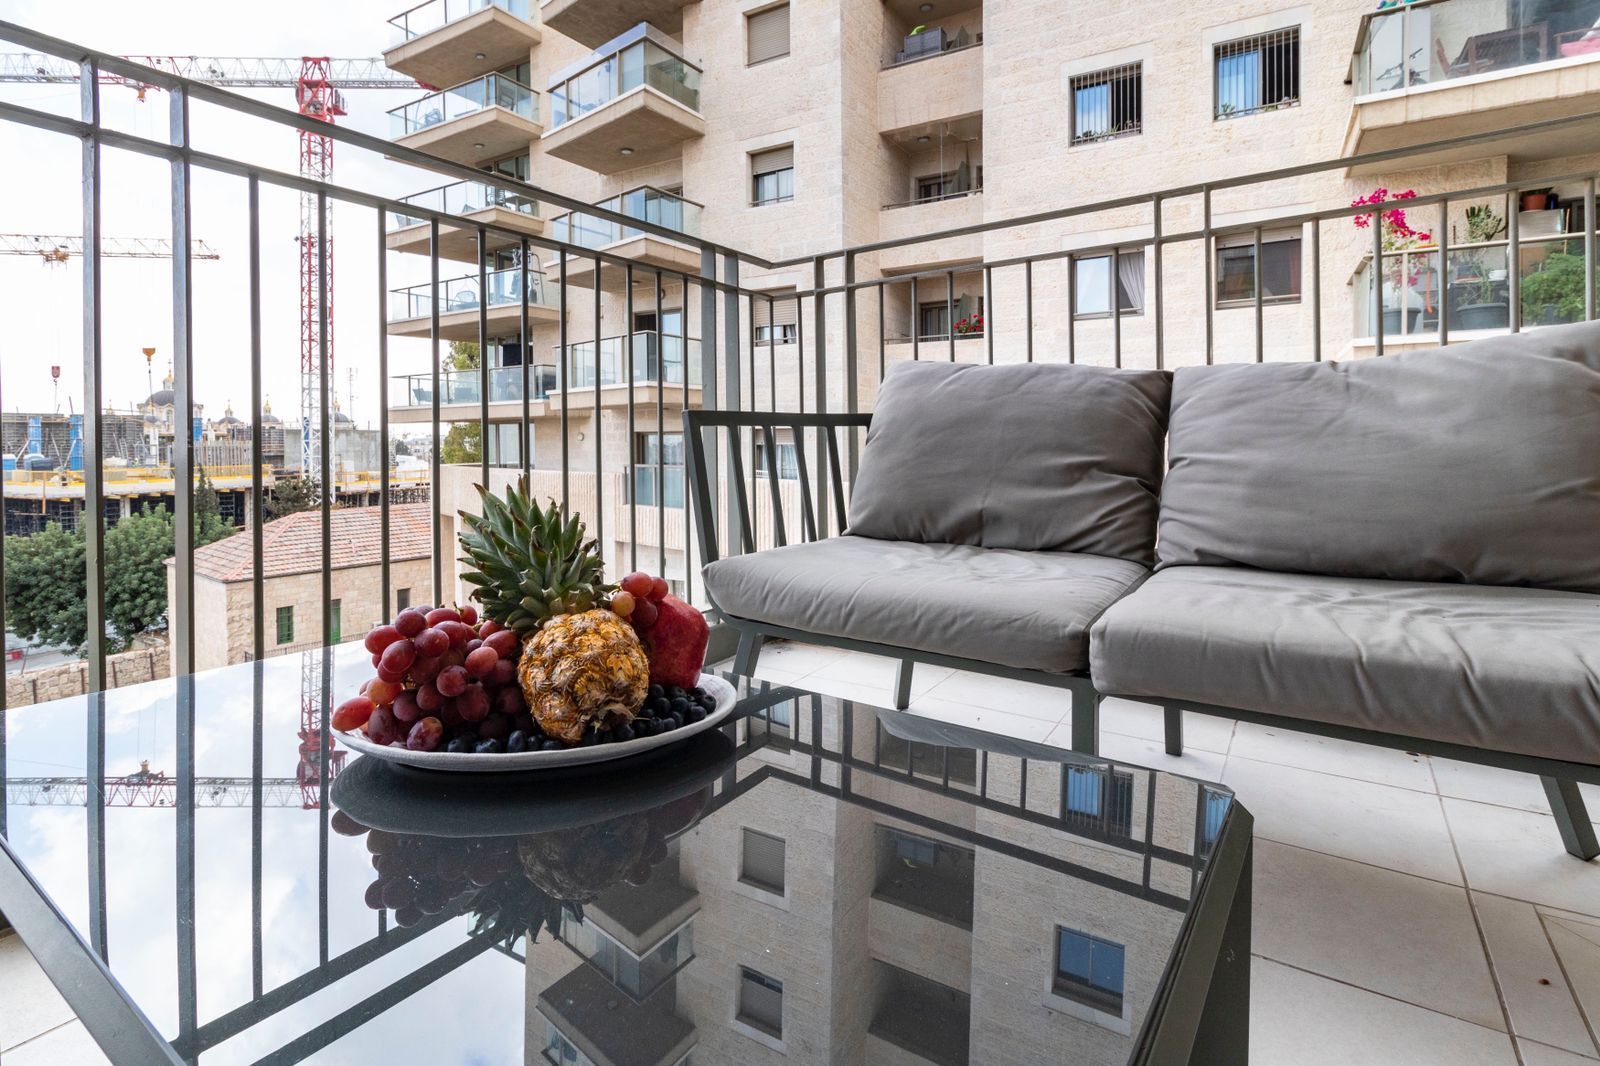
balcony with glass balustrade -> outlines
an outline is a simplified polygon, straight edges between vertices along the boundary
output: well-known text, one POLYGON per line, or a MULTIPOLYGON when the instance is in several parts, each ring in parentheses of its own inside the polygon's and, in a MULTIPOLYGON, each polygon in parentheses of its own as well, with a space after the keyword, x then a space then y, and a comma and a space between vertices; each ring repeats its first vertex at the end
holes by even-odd
MULTIPOLYGON (((602 250, 633 262, 636 284, 647 281, 653 274, 643 268, 652 266, 675 272, 698 272, 700 265, 699 251, 688 243, 680 243, 664 235, 575 210, 550 218, 547 236, 583 248, 602 250)), ((702 205, 653 186, 641 186, 600 202, 596 206, 691 238, 699 236, 702 205)), ((566 279, 574 286, 593 286, 594 260, 568 254, 566 279)), ((615 266, 603 266, 601 284, 606 291, 621 292, 626 284, 626 269, 615 266)), ((544 269, 553 276, 559 269, 559 258, 547 257, 544 269)))
MULTIPOLYGON (((539 214, 539 203, 532 198, 486 182, 460 181, 403 197, 400 202, 414 206, 418 213, 397 210, 388 212, 386 219, 387 247, 392 251, 419 254, 429 254, 431 230, 425 211, 439 211, 497 227, 483 231, 485 250, 491 251, 516 245, 520 233, 534 238, 544 233, 545 225, 539 214)), ((437 251, 441 258, 476 263, 478 256, 478 229, 441 224, 437 251)))
POLYGON ((490 73, 429 94, 390 111, 392 140, 397 144, 437 155, 452 161, 475 166, 527 150, 531 142, 539 138, 544 129, 539 120, 539 93, 506 74, 490 73))
POLYGON ((540 42, 542 35, 536 23, 529 20, 530 0, 427 0, 389 19, 393 44, 384 52, 384 62, 389 68, 431 86, 455 85, 488 71, 528 62, 530 50, 540 42))
MULTIPOLYGON (((523 269, 517 266, 488 272, 482 287, 476 274, 440 281, 438 291, 439 338, 443 341, 478 341, 481 313, 487 337, 518 335, 521 322, 523 269)), ((430 338, 435 304, 433 287, 426 283, 392 290, 389 295, 388 330, 391 336, 430 338)), ((537 271, 529 270, 526 302, 530 326, 558 321, 557 287, 537 271)))
POLYGON ((594 340, 569 342, 564 360, 559 345, 555 349, 559 369, 555 387, 544 397, 551 410, 559 410, 568 391, 574 409, 592 409, 597 400, 603 406, 627 405, 631 382, 634 404, 653 404, 657 398, 669 408, 682 406, 686 389, 690 405, 698 405, 702 379, 700 338, 644 330, 600 339, 598 357, 594 340), (631 376, 629 368, 631 339, 631 376))
POLYGON ((691 0, 540 0, 539 19, 542 24, 568 37, 594 49, 640 23, 648 23, 670 34, 680 34, 683 24, 682 11, 691 0))
POLYGON ((656 27, 642 23, 601 46, 596 52, 559 72, 550 80, 550 127, 541 140, 548 154, 607 175, 680 157, 683 143, 705 135, 706 124, 699 110, 701 70, 682 55, 680 45, 656 27))
MULTIPOLYGON (((431 423, 434 397, 437 391, 441 421, 477 419, 484 389, 483 372, 477 369, 441 371, 436 385, 432 373, 401 375, 392 378, 389 397, 389 416, 392 423, 431 423)), ((528 396, 530 416, 545 413, 544 400, 557 386, 557 369, 553 364, 493 366, 488 369, 488 405, 491 422, 521 419, 524 395, 528 396)))

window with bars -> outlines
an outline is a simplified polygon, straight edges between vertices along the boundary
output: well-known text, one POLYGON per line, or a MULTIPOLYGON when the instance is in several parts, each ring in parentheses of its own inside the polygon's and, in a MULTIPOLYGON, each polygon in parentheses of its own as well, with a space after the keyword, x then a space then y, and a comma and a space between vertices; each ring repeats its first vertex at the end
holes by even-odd
POLYGON ((1097 828, 1108 834, 1123 837, 1130 837, 1133 805, 1133 779, 1130 774, 1119 771, 1106 771, 1096 768, 1068 767, 1064 809, 1068 821, 1083 826, 1097 828))
POLYGON ((740 880, 770 893, 781 895, 785 892, 785 867, 786 845, 783 839, 744 827, 742 834, 742 847, 740 880))
POLYGON ((751 153, 752 191, 752 203, 756 206, 791 201, 794 197, 793 145, 788 145, 751 153))
POLYGON ((747 15, 747 65, 753 65, 789 55, 791 49, 790 26, 790 4, 784 3, 747 15))
POLYGON ((1072 102, 1072 144, 1082 144, 1141 132, 1142 126, 1142 63, 1136 62, 1096 72, 1074 76, 1071 80, 1072 102))
POLYGON ((291 605, 276 608, 276 631, 277 643, 281 645, 293 643, 294 639, 294 609, 291 605))
POLYGON ((740 967, 740 977, 736 1015, 739 1021, 778 1039, 782 1038, 783 983, 748 967, 740 967))
POLYGON ((1300 29, 1295 27, 1219 44, 1215 48, 1214 74, 1215 88, 1215 118, 1222 119, 1293 106, 1300 102, 1300 29))
MULTIPOLYGON (((1276 234, 1262 236, 1260 277, 1263 303, 1294 303, 1301 299, 1302 238, 1297 235, 1276 234)), ((1254 303, 1257 274, 1254 236, 1218 241, 1216 256, 1216 304, 1219 308, 1254 303)))
POLYGON ((1123 1003, 1125 952, 1123 945, 1062 927, 1057 927, 1056 968, 1052 987, 1056 994, 1104 1012, 1121 1016, 1123 1003))

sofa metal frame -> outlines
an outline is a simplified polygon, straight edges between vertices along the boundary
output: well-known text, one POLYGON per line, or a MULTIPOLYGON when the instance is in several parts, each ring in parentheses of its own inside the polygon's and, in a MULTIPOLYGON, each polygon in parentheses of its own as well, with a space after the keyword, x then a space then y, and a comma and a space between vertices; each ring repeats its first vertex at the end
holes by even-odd
MULTIPOLYGON (((693 410, 685 412, 692 501, 702 565, 721 559, 718 514, 711 492, 717 460, 727 457, 728 520, 738 528, 728 541, 731 555, 757 552, 750 497, 754 486, 747 487, 742 431, 763 444, 776 547, 787 543, 777 450, 779 430, 793 433, 797 463, 802 540, 809 542, 829 537, 830 503, 834 529, 843 531, 848 521, 841 451, 848 451, 853 468, 857 443, 853 435, 871 425, 869 413, 806 413, 693 410), (819 461, 826 454, 826 468, 813 479, 807 460, 804 433, 812 429, 819 461), (841 432, 852 435, 843 448, 838 437, 841 432)), ((1578 783, 1600 784, 1600 766, 1543 758, 1288 716, 1180 700, 1166 701, 1135 695, 1122 697, 1163 707, 1166 753, 1182 755, 1184 710, 1322 736, 1538 775, 1567 852, 1586 861, 1600 856, 1600 844, 1578 783)), ((754 669, 766 639, 787 639, 879 655, 897 660, 894 706, 901 711, 909 706, 914 665, 919 662, 1063 688, 1071 693, 1071 748, 1079 753, 1098 754, 1099 704, 1104 697, 1123 694, 1099 692, 1087 672, 1065 674, 1020 668, 826 634, 808 632, 732 615, 719 606, 709 588, 705 591, 719 620, 739 634, 734 670, 746 676, 754 669)))

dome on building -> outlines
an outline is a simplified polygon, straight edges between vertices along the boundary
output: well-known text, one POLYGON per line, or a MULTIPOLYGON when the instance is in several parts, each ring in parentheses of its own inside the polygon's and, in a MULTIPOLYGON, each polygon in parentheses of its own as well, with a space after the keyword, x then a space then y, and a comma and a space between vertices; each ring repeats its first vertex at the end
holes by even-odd
POLYGON ((170 407, 175 405, 175 392, 168 387, 150 394, 144 405, 151 407, 170 407))
POLYGON ((268 425, 277 425, 281 424, 281 419, 273 414, 270 399, 264 403, 261 422, 268 425))
POLYGON ((231 401, 225 408, 224 416, 218 420, 218 424, 231 426, 236 425, 243 425, 243 421, 234 416, 231 406, 231 401))

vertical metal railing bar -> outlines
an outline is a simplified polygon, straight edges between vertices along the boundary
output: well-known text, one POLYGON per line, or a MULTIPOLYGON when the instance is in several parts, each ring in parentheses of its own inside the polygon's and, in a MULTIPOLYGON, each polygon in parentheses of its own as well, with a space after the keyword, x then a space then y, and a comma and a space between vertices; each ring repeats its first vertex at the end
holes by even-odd
MULTIPOLYGON (((1077 282, 1076 257, 1069 255, 1066 259, 1066 277, 1067 360, 1069 364, 1076 364, 1077 282)), ((1030 300, 1030 336, 1031 334, 1031 298, 1030 300)))
MULTIPOLYGON (((81 148, 82 257, 83 430, 82 445, 85 496, 81 521, 85 557, 86 665, 86 688, 91 693, 105 689, 106 654, 103 433, 102 328, 102 239, 101 146, 97 135, 84 138, 81 148)), ((80 64, 79 87, 81 116, 98 133, 100 118, 97 65, 91 59, 80 64)))
MULTIPOLYGON (((844 256, 843 269, 843 282, 845 286, 845 329, 846 335, 844 375, 845 409, 848 414, 856 414, 859 410, 859 368, 857 291, 854 285, 856 277, 856 256, 852 253, 844 256)), ((859 443, 856 431, 851 429, 848 438, 848 468, 852 484, 859 468, 859 443)))
MULTIPOLYGON (((693 576, 695 571, 692 546, 695 542, 695 527, 688 483, 688 471, 685 467, 682 510, 684 526, 685 586, 684 600, 693 603, 693 576)), ((688 341, 689 275, 681 272, 678 276, 680 285, 679 339, 687 367, 688 341)), ((680 437, 687 446, 687 422, 689 410, 689 393, 687 385, 680 393, 680 437)), ((664 449, 658 448, 658 485, 664 486, 664 449)), ((663 545, 662 552, 662 576, 665 576, 665 549, 663 545)), ((663 531, 662 542, 664 546, 665 536, 663 531)), ((665 531, 664 518, 661 528, 665 531)), ((709 507, 707 513, 714 513, 709 507)))
POLYGON ((1113 246, 1110 257, 1109 297, 1111 308, 1113 343, 1113 365, 1119 369, 1122 365, 1122 320, 1120 270, 1121 255, 1119 247, 1113 246))
POLYGON ((531 297, 529 264, 530 248, 528 240, 525 236, 519 242, 519 345, 521 365, 521 422, 519 428, 520 463, 524 477, 531 477, 534 442, 530 411, 532 386, 531 373, 532 356, 529 311, 531 297))
POLYGON ((730 537, 729 554, 752 553, 756 551, 752 519, 746 487, 742 444, 737 427, 729 427, 729 446, 728 451, 731 477, 729 481, 733 491, 739 530, 737 541, 730 537))
POLYGON ((1372 234, 1371 256, 1372 268, 1370 273, 1372 279, 1371 312, 1373 324, 1374 346, 1374 356, 1381 357, 1384 353, 1383 288, 1382 235, 1382 211, 1374 210, 1369 217, 1372 234))
POLYGON ((1164 268, 1163 251, 1163 198, 1157 194, 1152 200, 1153 273, 1154 278, 1152 306, 1153 312, 1155 367, 1159 370, 1165 368, 1164 350, 1163 295, 1164 268))
MULTIPOLYGON (((665 469, 665 424, 664 419, 665 395, 660 393, 656 407, 656 468, 655 475, 658 549, 658 574, 664 577, 666 573, 666 512, 664 473, 665 469)), ((663 296, 665 280, 661 271, 656 269, 654 285, 654 319, 656 323, 658 345, 663 352, 667 337, 663 312, 663 296)), ((684 384, 680 395, 687 400, 689 356, 686 341, 679 344, 684 366, 684 384)), ((684 550, 686 571, 691 568, 689 542, 685 539, 684 550)), ((686 427, 681 427, 681 437, 687 443, 686 427)))
POLYGON ((777 387, 776 337, 778 331, 775 319, 775 302, 769 294, 765 299, 768 336, 767 340, 769 369, 769 410, 774 413, 778 410, 777 387))
POLYGON ((1449 202, 1447 198, 1440 201, 1439 207, 1438 242, 1438 276, 1440 280, 1440 299, 1438 319, 1439 345, 1444 346, 1449 343, 1449 267, 1450 245, 1449 222, 1449 202))
MULTIPOLYGON (((1026 341, 1026 361, 1030 363, 1034 361, 1033 288, 1033 278, 1032 259, 1024 261, 1024 310, 1026 341)), ((1069 304, 1069 318, 1071 308, 1069 304)))
POLYGON ((1584 242, 1585 258, 1584 291, 1584 314, 1586 320, 1594 320, 1596 311, 1595 275, 1596 269, 1595 247, 1596 221, 1595 217, 1596 201, 1596 180, 1592 177, 1586 181, 1584 196, 1584 242))
POLYGON ((1311 258, 1312 262, 1311 281, 1312 346, 1313 361, 1321 362, 1322 358, 1321 270, 1320 231, 1320 219, 1313 219, 1311 226, 1311 258))
MULTIPOLYGON (((716 386, 718 341, 716 329, 717 313, 715 286, 718 266, 715 251, 702 247, 700 268, 696 281, 700 305, 702 354, 702 375, 701 392, 702 408, 717 409, 719 405, 716 386)), ((706 531, 711 540, 727 536, 729 555, 738 553, 737 540, 727 533, 731 515, 731 500, 725 500, 722 491, 723 483, 721 475, 724 467, 719 450, 722 446, 721 437, 713 432, 708 460, 708 486, 711 496, 714 527, 706 531)), ((687 315, 687 288, 685 289, 685 303, 687 315)), ((729 443, 730 450, 736 445, 729 443)))
POLYGON ((489 297, 488 288, 488 255, 485 229, 480 226, 476 232, 477 242, 478 290, 477 341, 479 369, 479 402, 478 406, 480 466, 480 482, 487 490, 489 486, 490 446, 490 432, 488 408, 490 384, 487 313, 489 297))
POLYGON ((777 440, 771 424, 767 423, 761 427, 763 436, 766 473, 773 512, 774 538, 775 546, 780 547, 786 546, 787 541, 784 527, 779 476, 779 465, 777 459, 777 440))
POLYGON ((1264 361, 1264 272, 1262 258, 1262 228, 1258 225, 1253 231, 1253 257, 1252 261, 1254 306, 1254 341, 1255 361, 1259 363, 1264 361))
POLYGON ((306 653, 321 656, 321 706, 318 766, 319 807, 318 896, 318 923, 319 963, 326 966, 330 957, 330 867, 329 848, 331 829, 331 804, 326 797, 330 780, 330 755, 333 744, 331 728, 334 658, 332 646, 325 644, 323 648, 306 653))
POLYGON ((843 488, 843 479, 836 433, 825 425, 818 428, 825 435, 828 445, 829 469, 832 475, 831 484, 832 495, 835 507, 836 528, 842 531, 847 526, 847 512, 843 488))
POLYGON ((954 310, 955 306, 954 291, 954 272, 949 270, 946 274, 946 330, 949 361, 956 362, 955 327, 954 310))
POLYGON ((439 219, 433 216, 430 220, 430 302, 431 390, 430 522, 431 536, 431 602, 435 607, 443 603, 443 577, 444 555, 442 515, 439 510, 442 475, 441 402, 440 301, 439 236, 439 219))
POLYGON ((1213 272, 1215 255, 1213 246, 1212 225, 1212 190, 1208 184, 1202 188, 1203 214, 1201 234, 1204 280, 1202 295, 1204 307, 1205 335, 1205 361, 1208 366, 1214 362, 1214 324, 1213 320, 1214 306, 1213 291, 1214 281, 1213 272))
MULTIPOLYGON (((797 383, 798 411, 805 414, 805 401, 804 348, 805 337, 803 302, 798 289, 794 297, 796 329, 795 350, 795 360, 797 383)), ((804 440, 797 438, 797 448, 804 446, 804 440)))
MULTIPOLYGON (((741 406, 737 409, 755 412, 758 408, 758 393, 755 362, 757 351, 756 334, 755 295, 752 291, 746 297, 749 315, 748 326, 743 333, 744 341, 748 346, 748 359, 747 364, 749 388, 749 408, 741 406)), ((758 468, 752 453, 751 478, 750 490, 753 499, 756 495, 756 479, 758 475, 758 468)), ((774 521, 779 517, 774 513, 774 521)), ((754 438, 752 433, 752 447, 754 438)))
MULTIPOLYGON (((816 402, 815 409, 818 414, 827 414, 828 406, 826 365, 826 298, 822 291, 826 284, 826 258, 819 256, 813 259, 813 283, 815 294, 813 301, 814 325, 813 350, 816 402)), ((821 536, 829 536, 826 499, 828 471, 820 466, 819 457, 818 484, 818 517, 821 536)))
POLYGON ((992 267, 986 264, 983 270, 983 310, 982 315, 986 352, 986 360, 989 365, 994 365, 995 361, 993 324, 992 326, 993 291, 992 267))
POLYGON ((879 377, 880 383, 886 373, 886 345, 887 341, 886 326, 886 285, 880 280, 876 287, 878 299, 878 337, 879 377))
MULTIPOLYGON (((1520 191, 1513 189, 1509 196, 1507 213, 1508 231, 1508 271, 1509 329, 1512 334, 1518 333, 1522 326, 1520 283, 1521 279, 1519 205, 1520 191)), ((1402 309, 1402 322, 1405 317, 1402 309)))
POLYGON ((263 846, 264 706, 264 664, 258 655, 252 665, 252 741, 251 768, 252 790, 251 825, 251 929, 252 995, 258 1000, 264 993, 263 892, 263 846))
MULTIPOLYGON (((392 578, 390 552, 391 538, 391 466, 390 447, 388 351, 385 302, 387 287, 387 254, 385 212, 379 209, 376 213, 377 229, 378 336, 379 483, 380 537, 380 621, 392 618, 392 578)), ((258 431, 252 439, 260 438, 258 431)))
POLYGON ((332 377, 331 372, 328 260, 328 233, 329 207, 325 192, 318 191, 317 198, 318 317, 319 321, 318 353, 319 421, 318 454, 321 489, 321 585, 322 611, 321 644, 327 646, 333 643, 332 548, 333 457, 334 445, 331 428, 332 377))
POLYGON ((913 361, 920 361, 920 342, 921 324, 920 317, 921 311, 918 293, 918 277, 914 274, 910 281, 910 329, 912 344, 912 355, 913 361))
POLYGON ((593 262, 593 327, 594 360, 593 420, 591 428, 594 437, 595 509, 592 525, 595 539, 604 555, 605 547, 603 482, 604 478, 603 441, 602 339, 604 334, 602 309, 603 259, 595 255, 593 262))
POLYGON ((88 692, 86 698, 87 725, 86 778, 86 821, 88 889, 90 923, 89 938, 92 949, 102 960, 109 961, 106 897, 106 809, 102 791, 106 768, 105 723, 105 691, 96 689, 88 692))
MULTIPOLYGON (((721 280, 724 287, 721 291, 721 312, 723 319, 723 365, 725 369, 719 406, 731 411, 738 411, 742 408, 741 339, 740 311, 738 299, 739 265, 737 256, 724 255, 721 264, 721 280)), ((742 436, 736 433, 731 439, 734 450, 738 451, 742 460, 744 444, 742 436)), ((752 538, 750 551, 756 550, 752 538)), ((753 434, 750 446, 753 459, 753 434)))
POLYGON ((566 247, 558 248, 558 360, 557 381, 561 394, 560 425, 561 469, 561 507, 563 515, 570 514, 570 477, 569 410, 575 395, 575 378, 576 356, 569 348, 568 303, 568 268, 566 247))
MULTIPOLYGON (((260 186, 258 177, 251 175, 246 189, 249 232, 248 264, 251 386, 251 502, 249 518, 251 529, 252 643, 252 660, 259 662, 265 655, 264 540, 263 409, 264 402, 263 373, 260 214, 260 186)), ((382 313, 383 278, 380 271, 380 317, 382 313)))
POLYGON ((194 671, 194 526, 193 519, 195 456, 192 423, 194 405, 193 384, 191 251, 192 247, 191 164, 189 157, 189 96, 186 88, 169 95, 169 137, 179 151, 170 161, 171 179, 174 402, 176 427, 172 454, 175 528, 174 581, 177 603, 169 606, 169 623, 174 654, 174 672, 183 676, 194 671))
POLYGON ((795 439, 795 447, 797 470, 799 480, 802 528, 802 540, 809 542, 818 540, 817 528, 811 495, 811 481, 806 448, 805 427, 798 424, 791 424, 791 431, 795 439))
MULTIPOLYGON (((624 321, 627 397, 626 413, 627 425, 623 466, 629 515, 629 536, 630 571, 638 570, 638 557, 637 480, 633 473, 636 436, 635 359, 634 335, 635 325, 633 264, 629 262, 624 269, 624 321)), ((665 351, 659 341, 660 325, 659 318, 656 323, 655 372, 654 376, 657 407, 665 401, 665 351)), ((662 443, 658 437, 657 447, 662 443)))
POLYGON ((194 680, 192 669, 178 673, 176 680, 175 750, 177 778, 175 783, 176 913, 176 946, 178 1025, 180 1039, 188 1039, 198 1028, 198 1010, 195 902, 196 877, 195 796, 196 754, 194 680))

